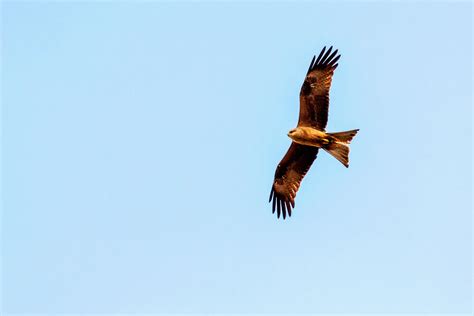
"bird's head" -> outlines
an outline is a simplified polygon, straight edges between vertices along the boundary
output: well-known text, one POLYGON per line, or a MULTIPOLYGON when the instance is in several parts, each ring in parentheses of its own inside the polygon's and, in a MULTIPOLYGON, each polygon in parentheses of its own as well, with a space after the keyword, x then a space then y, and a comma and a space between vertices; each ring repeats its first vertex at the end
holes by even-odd
POLYGON ((296 129, 292 129, 288 132, 287 136, 291 138, 292 139, 294 139, 299 133, 298 129, 294 128, 296 129))

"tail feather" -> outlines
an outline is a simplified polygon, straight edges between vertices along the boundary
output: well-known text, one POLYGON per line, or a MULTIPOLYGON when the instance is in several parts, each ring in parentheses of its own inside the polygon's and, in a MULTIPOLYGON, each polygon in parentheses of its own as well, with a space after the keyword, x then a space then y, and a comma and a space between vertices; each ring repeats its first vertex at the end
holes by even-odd
POLYGON ((339 142, 341 142, 349 144, 353 138, 357 133, 359 130, 360 129, 357 129, 353 130, 341 132, 333 133, 326 133, 336 138, 339 142))
POLYGON ((327 134, 335 138, 335 141, 327 145, 324 149, 330 154, 343 164, 346 168, 349 167, 349 151, 350 153, 349 145, 354 136, 356 135, 359 130, 357 128, 356 130, 334 133, 329 133, 327 134))
POLYGON ((346 168, 349 167, 349 149, 348 145, 341 143, 335 142, 323 148, 325 149, 325 150, 343 164, 346 168))

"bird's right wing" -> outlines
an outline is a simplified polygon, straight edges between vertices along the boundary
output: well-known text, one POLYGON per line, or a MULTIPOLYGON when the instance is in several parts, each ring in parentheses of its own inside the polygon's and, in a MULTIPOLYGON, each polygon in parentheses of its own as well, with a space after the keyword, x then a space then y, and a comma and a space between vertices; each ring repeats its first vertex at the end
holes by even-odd
POLYGON ((286 219, 286 211, 290 217, 291 215, 291 211, 295 204, 294 201, 301 182, 307 172, 316 158, 318 151, 317 147, 304 146, 293 142, 284 157, 279 164, 276 170, 273 184, 270 195, 269 202, 273 201, 272 209, 273 213, 277 210, 277 216, 280 217, 280 213, 283 212, 283 218, 286 219))
POLYGON ((326 47, 323 48, 318 57, 314 56, 309 67, 305 80, 301 88, 300 95, 300 110, 298 126, 309 126, 324 131, 328 121, 329 101, 329 93, 334 72, 338 65, 337 62, 339 59, 338 50, 335 50, 331 55, 332 45, 325 54, 326 47))

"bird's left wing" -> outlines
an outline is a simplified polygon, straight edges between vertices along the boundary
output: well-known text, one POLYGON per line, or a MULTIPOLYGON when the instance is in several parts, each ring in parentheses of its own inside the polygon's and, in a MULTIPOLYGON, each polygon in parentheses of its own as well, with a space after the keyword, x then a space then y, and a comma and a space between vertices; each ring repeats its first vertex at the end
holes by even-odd
POLYGON ((284 157, 279 164, 276 170, 273 184, 270 195, 269 202, 273 201, 272 209, 273 213, 277 210, 277 216, 280 217, 280 213, 283 213, 283 218, 286 219, 286 212, 288 212, 288 216, 291 216, 291 211, 295 204, 294 201, 301 182, 307 172, 316 158, 318 151, 318 147, 303 146, 293 142, 284 157))
POLYGON ((326 53, 326 47, 323 48, 318 57, 314 56, 312 60, 303 84, 300 91, 300 110, 298 126, 309 126, 324 131, 328 121, 329 99, 329 93, 333 74, 338 65, 337 62, 341 56, 337 54, 338 50, 335 50, 331 55, 332 45, 326 53))

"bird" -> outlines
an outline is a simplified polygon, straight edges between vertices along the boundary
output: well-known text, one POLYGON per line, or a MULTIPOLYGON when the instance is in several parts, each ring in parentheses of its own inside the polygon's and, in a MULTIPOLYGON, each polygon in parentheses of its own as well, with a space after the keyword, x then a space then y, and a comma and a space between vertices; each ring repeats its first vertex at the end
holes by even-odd
POLYGON ((326 51, 325 45, 317 57, 313 56, 300 91, 300 107, 298 123, 296 128, 290 130, 287 135, 292 140, 291 145, 276 169, 269 200, 272 204, 272 214, 276 210, 278 219, 282 213, 284 219, 290 217, 295 206, 295 198, 302 180, 310 168, 317 156, 319 149, 322 148, 345 166, 349 168, 349 144, 359 129, 333 133, 327 133, 325 129, 328 121, 329 95, 333 75, 341 56, 336 48, 332 53, 333 45, 326 51))

